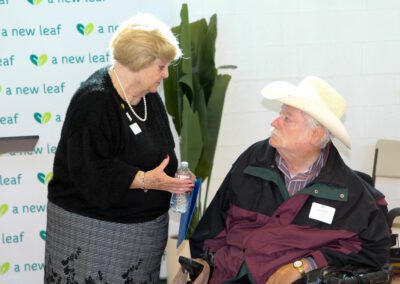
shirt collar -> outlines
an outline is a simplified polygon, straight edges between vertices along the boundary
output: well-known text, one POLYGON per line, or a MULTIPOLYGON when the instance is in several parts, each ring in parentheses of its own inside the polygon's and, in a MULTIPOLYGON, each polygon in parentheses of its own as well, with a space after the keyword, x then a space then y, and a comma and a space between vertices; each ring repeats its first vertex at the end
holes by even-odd
POLYGON ((311 165, 309 169, 303 173, 300 173, 295 176, 291 176, 288 168, 286 163, 277 150, 275 153, 275 161, 277 165, 279 170, 284 174, 286 178, 291 179, 295 178, 296 177, 300 178, 309 182, 317 176, 325 164, 327 157, 327 152, 328 154, 327 148, 329 147, 324 147, 321 151, 318 157, 315 162, 311 165))

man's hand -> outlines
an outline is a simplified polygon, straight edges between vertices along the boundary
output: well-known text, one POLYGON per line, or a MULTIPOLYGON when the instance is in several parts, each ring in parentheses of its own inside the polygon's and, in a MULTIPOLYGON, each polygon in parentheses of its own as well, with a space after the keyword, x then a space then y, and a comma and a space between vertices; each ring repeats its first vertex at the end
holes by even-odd
POLYGON ((297 269, 294 268, 292 263, 289 263, 281 267, 270 276, 266 283, 267 284, 290 284, 299 279, 302 277, 300 273, 297 269))

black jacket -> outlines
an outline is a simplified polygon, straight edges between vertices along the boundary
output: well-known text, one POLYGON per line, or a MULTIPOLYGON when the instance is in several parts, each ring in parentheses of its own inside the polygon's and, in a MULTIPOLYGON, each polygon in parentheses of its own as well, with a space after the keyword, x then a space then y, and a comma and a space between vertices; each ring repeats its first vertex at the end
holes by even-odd
POLYGON ((318 266, 354 264, 376 267, 380 267, 387 262, 390 239, 388 226, 385 214, 387 210, 384 196, 361 178, 344 163, 333 144, 329 144, 328 159, 317 178, 293 196, 289 197, 284 181, 274 162, 275 149, 269 145, 268 139, 254 144, 241 155, 233 165, 190 240, 192 257, 198 257, 205 247, 214 253, 215 265, 211 283, 219 283, 235 277, 244 261, 256 283, 264 283, 272 273, 282 265, 303 257, 312 256, 318 266), (312 205, 320 204, 334 211, 332 221, 320 221, 309 217, 312 205))
MULTIPOLYGON (((177 160, 174 150, 174 143, 163 101, 157 93, 150 93, 146 95, 148 112, 148 119, 144 122, 139 120, 131 113, 127 104, 120 98, 112 84, 107 68, 102 68, 85 81, 74 95, 68 108, 61 135, 54 161, 54 175, 49 185, 48 199, 66 210, 86 216, 103 220, 124 223, 146 222, 153 219, 167 212, 169 208, 170 192, 155 190, 150 190, 146 193, 141 190, 133 190, 129 188, 138 170, 148 171, 157 167, 168 154, 171 160, 164 172, 173 177, 177 167, 177 160), (129 126, 136 122, 143 132, 135 135, 129 126), (125 112, 129 112, 132 122, 128 118, 125 112)), ((143 117, 143 99, 139 104, 134 107, 136 113, 143 117)))

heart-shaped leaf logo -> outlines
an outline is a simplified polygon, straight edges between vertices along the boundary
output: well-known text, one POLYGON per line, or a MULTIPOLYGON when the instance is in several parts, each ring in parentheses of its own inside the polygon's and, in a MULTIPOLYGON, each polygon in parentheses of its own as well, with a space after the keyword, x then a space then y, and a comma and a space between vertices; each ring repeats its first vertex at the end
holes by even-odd
POLYGON ((46 239, 46 231, 45 230, 41 230, 39 233, 39 234, 41 238, 41 239, 45 241, 46 239))
POLYGON ((7 262, 3 263, 0 267, 0 275, 3 275, 10 269, 11 265, 9 262, 7 262))
POLYGON ((44 184, 48 184, 48 182, 52 179, 53 175, 53 172, 48 172, 50 173, 45 174, 41 172, 40 171, 37 175, 38 180, 42 183, 44 184))
POLYGON ((29 3, 35 6, 40 4, 42 1, 43 0, 27 0, 29 3))
POLYGON ((30 56, 30 60, 34 65, 38 66, 42 66, 46 63, 48 58, 47 54, 43 54, 39 56, 35 55, 36 54, 31 54, 30 56))
POLYGON ((7 213, 9 207, 8 204, 2 204, 0 207, 0 217, 7 213))
POLYGON ((80 23, 76 25, 76 27, 79 33, 85 36, 90 35, 94 30, 94 24, 92 23, 88 23, 86 26, 80 23))
POLYGON ((42 114, 37 112, 35 113, 34 114, 34 118, 37 122, 41 124, 45 124, 50 121, 51 117, 51 113, 50 112, 46 112, 42 114))
POLYGON ((44 184, 45 184, 45 174, 40 172, 40 173, 37 174, 37 177, 40 182, 44 184))

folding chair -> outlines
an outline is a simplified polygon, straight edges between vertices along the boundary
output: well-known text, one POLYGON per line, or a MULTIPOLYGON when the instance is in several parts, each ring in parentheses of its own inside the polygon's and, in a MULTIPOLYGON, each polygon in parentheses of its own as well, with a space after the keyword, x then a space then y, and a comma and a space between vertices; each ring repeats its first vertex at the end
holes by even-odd
MULTIPOLYGON (((375 186, 377 177, 394 178, 400 179, 400 140, 379 139, 376 144, 373 168, 372 177, 375 186)), ((398 234, 392 233, 392 247, 390 251, 390 261, 391 263, 393 276, 396 278, 400 278, 400 255, 399 238, 398 234)), ((392 208, 388 214, 388 222, 392 229, 393 229, 395 225, 400 227, 400 220, 396 222, 396 217, 400 217, 400 208, 392 208)))
POLYGON ((376 183, 376 177, 400 178, 400 140, 379 139, 376 144, 374 160, 373 168, 372 177, 374 184, 376 183))

